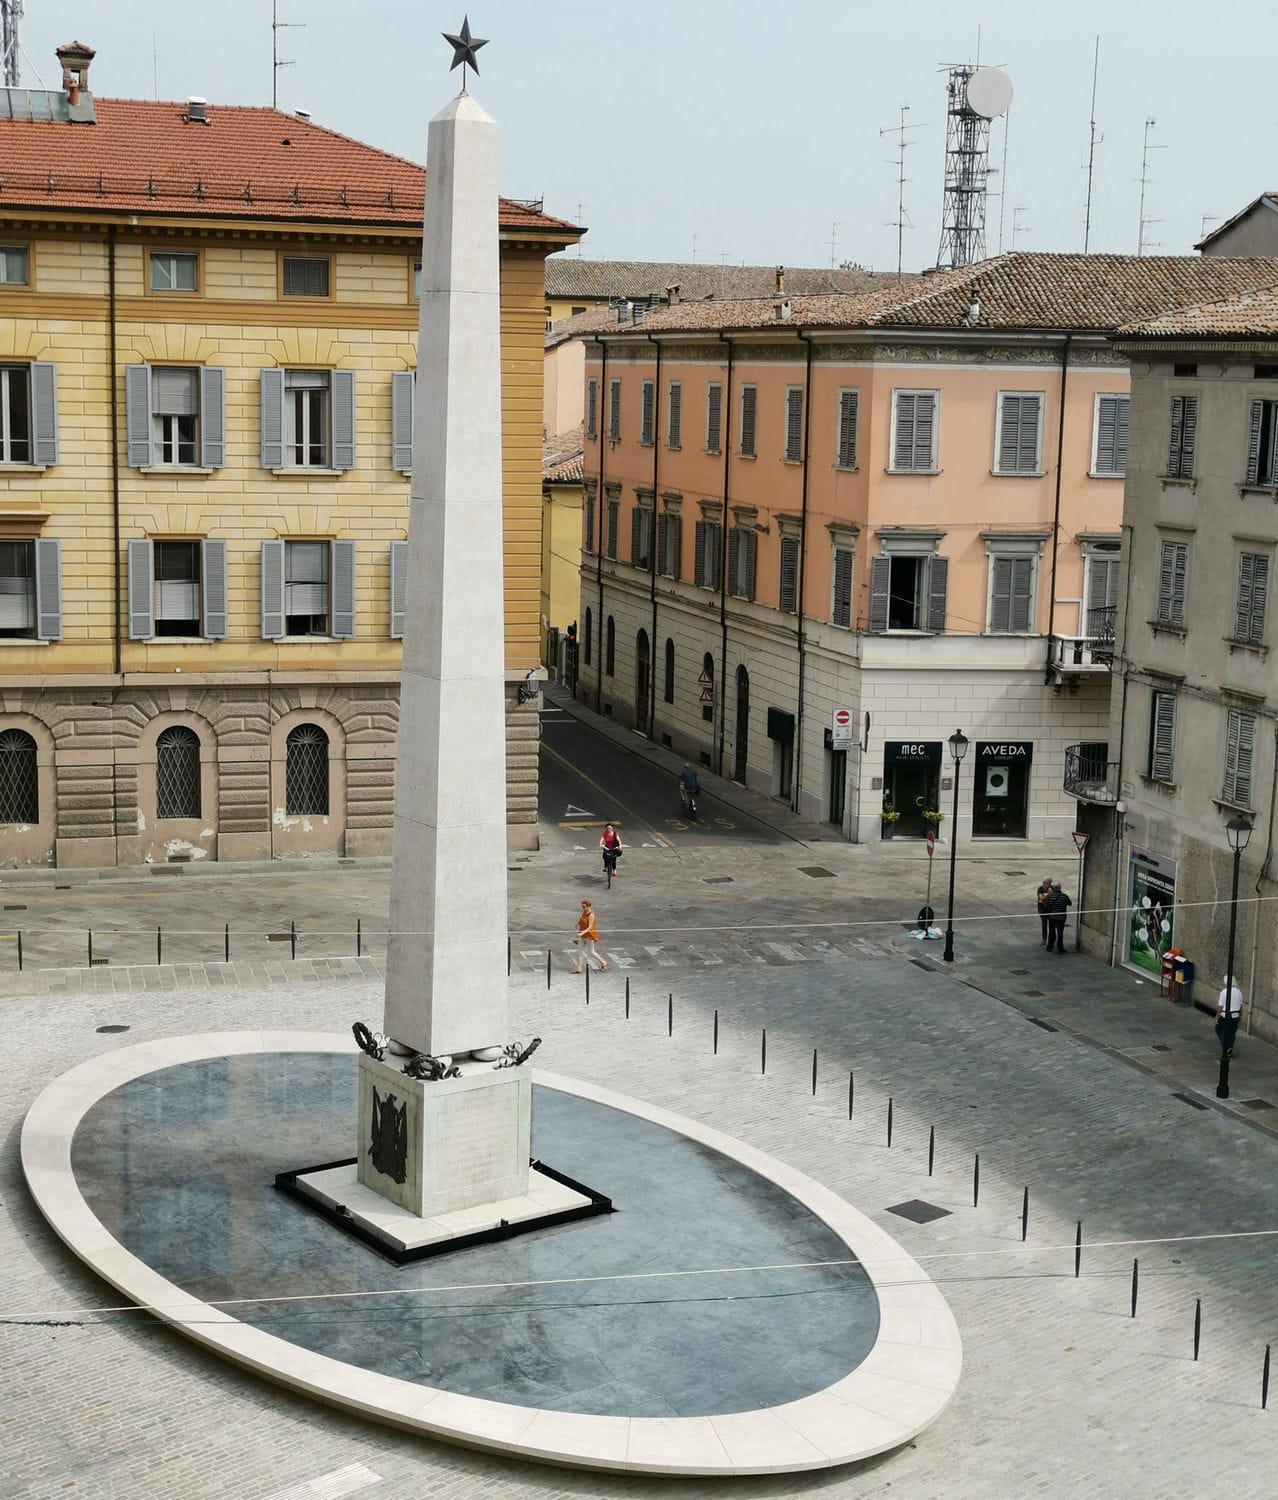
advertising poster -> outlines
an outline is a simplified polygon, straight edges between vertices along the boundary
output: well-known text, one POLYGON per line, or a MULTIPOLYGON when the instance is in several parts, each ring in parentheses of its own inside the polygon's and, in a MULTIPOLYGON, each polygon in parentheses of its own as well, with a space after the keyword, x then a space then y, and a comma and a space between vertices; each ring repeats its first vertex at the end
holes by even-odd
POLYGON ((1175 863, 1134 849, 1129 852, 1129 903, 1126 961, 1129 965, 1157 977, 1160 973, 1162 957, 1174 944, 1175 863))

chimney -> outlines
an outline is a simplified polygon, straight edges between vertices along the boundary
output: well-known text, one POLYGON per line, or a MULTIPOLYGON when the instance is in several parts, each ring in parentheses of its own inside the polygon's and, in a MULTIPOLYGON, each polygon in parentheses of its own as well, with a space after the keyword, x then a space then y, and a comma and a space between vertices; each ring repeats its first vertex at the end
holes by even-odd
POLYGON ((790 320, 792 313, 792 307, 791 303, 788 299, 775 304, 775 316, 778 321, 786 321, 790 320))
POLYGON ((775 279, 775 290, 777 295, 783 295, 785 291, 785 270, 783 266, 778 265, 776 268, 775 279))
POLYGON ((95 55, 95 50, 75 40, 56 49, 56 55, 62 67, 62 86, 67 95, 70 121, 74 123, 96 123, 92 95, 88 88, 88 74, 90 64, 95 55))
POLYGON ((668 285, 665 289, 667 301, 668 305, 673 306, 678 304, 680 300, 680 285, 677 283, 668 285))
POLYGON ((312 112, 304 109, 297 109, 295 112, 296 117, 304 121, 309 122, 312 118, 312 112))
POLYGON ((188 123, 201 123, 206 125, 210 124, 207 114, 207 99, 200 96, 188 96, 186 112, 183 117, 188 123))
POLYGON ((636 302, 632 304, 632 325, 640 325, 644 320, 647 311, 647 307, 646 303, 636 302))

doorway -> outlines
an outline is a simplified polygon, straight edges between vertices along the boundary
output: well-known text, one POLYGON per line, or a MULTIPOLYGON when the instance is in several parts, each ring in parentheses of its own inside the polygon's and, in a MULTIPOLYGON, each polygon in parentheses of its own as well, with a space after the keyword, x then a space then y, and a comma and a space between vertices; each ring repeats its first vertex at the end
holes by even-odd
POLYGON ((649 639, 646 631, 641 629, 636 637, 636 690, 635 707, 636 727, 641 733, 648 734, 649 724, 651 693, 651 657, 649 639))
POLYGON ((828 754, 828 779, 827 822, 842 828, 844 820, 846 804, 847 752, 842 750, 831 750, 828 754))
POLYGON ((749 677, 747 669, 743 665, 738 667, 736 677, 736 703, 733 772, 733 779, 744 785, 746 778, 749 735, 749 677))
POLYGON ((884 802, 900 815, 894 827, 894 836, 922 838, 935 824, 924 817, 924 812, 939 810, 941 742, 889 742, 885 744, 884 767, 884 802))

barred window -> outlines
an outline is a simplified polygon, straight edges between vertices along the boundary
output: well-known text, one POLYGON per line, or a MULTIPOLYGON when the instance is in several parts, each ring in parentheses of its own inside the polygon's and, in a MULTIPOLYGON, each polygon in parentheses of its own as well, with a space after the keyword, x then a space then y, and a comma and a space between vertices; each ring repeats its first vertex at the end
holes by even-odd
POLYGON ((0 824, 37 824, 39 820, 38 772, 36 742, 30 734, 20 729, 0 730, 0 824))
POLYGON ((174 726, 161 732, 156 743, 156 816, 161 819, 188 818, 197 819, 201 817, 200 743, 195 731, 183 726, 174 726))
POLYGON ((329 740, 324 730, 316 724, 301 724, 289 733, 286 743, 286 779, 285 812, 291 816, 319 815, 326 816, 329 812, 329 740))

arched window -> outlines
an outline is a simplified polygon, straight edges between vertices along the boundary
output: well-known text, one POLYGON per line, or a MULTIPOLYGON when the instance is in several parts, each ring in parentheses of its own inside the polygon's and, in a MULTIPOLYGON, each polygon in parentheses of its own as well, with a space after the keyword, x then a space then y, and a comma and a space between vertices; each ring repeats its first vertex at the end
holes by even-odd
POLYGON ((286 781, 285 810, 287 815, 327 815, 329 811, 329 740, 324 730, 318 724, 300 724, 289 733, 286 743, 286 781))
POLYGON ((584 664, 588 666, 592 660, 593 621, 591 608, 586 608, 584 616, 584 632, 583 636, 584 656, 584 664))
POLYGON ((184 726, 173 726, 161 732, 156 741, 156 814, 159 819, 201 818, 200 742, 196 732, 184 726))
POLYGON ((675 701, 675 649, 673 639, 668 637, 665 646, 664 701, 671 704, 675 701))
POLYGON ((0 730, 0 824, 35 824, 39 822, 39 804, 36 742, 30 734, 20 729, 0 730))
POLYGON ((610 676, 614 675, 615 665, 615 622, 613 616, 608 616, 606 624, 605 673, 610 676))

